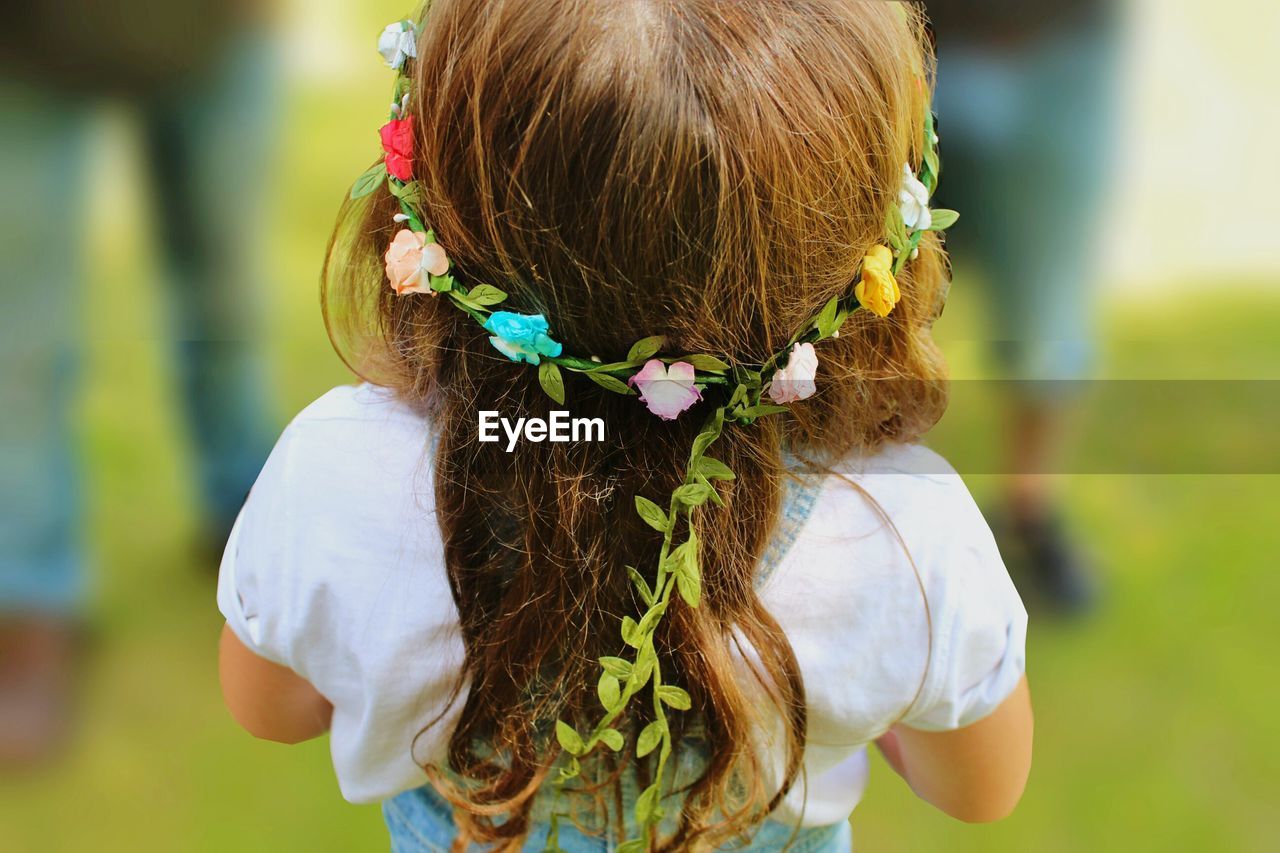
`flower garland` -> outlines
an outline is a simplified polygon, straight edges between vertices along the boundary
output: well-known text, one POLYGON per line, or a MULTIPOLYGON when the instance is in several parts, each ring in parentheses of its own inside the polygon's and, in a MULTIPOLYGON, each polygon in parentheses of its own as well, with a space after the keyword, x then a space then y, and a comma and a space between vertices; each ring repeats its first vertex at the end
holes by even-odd
MULTIPOLYGON (((490 344, 511 361, 536 366, 541 387, 557 404, 565 403, 564 370, 580 374, 612 393, 637 397, 657 417, 672 421, 703 399, 704 389, 719 385, 728 391, 727 401, 713 411, 694 440, 681 485, 669 496, 665 507, 640 494, 633 498, 636 512, 646 524, 664 536, 656 565, 649 575, 630 565, 625 568, 646 608, 637 619, 627 615, 620 624, 621 640, 629 650, 626 657, 602 657, 597 692, 603 711, 598 722, 585 734, 563 719, 556 722, 554 735, 570 760, 558 772, 557 793, 581 772, 580 759, 602 746, 618 753, 626 747, 623 732, 613 726, 634 699, 646 692, 655 717, 636 737, 635 754, 639 759, 658 753, 654 782, 639 795, 634 814, 642 834, 619 845, 618 853, 644 851, 650 831, 664 817, 662 782, 673 745, 667 712, 691 709, 691 697, 683 688, 665 682, 654 643, 657 626, 677 595, 688 608, 700 606, 702 579, 694 515, 706 503, 724 506, 714 482, 735 480, 732 469, 707 453, 728 424, 749 425, 757 419, 787 411, 788 405, 814 395, 819 361, 814 344, 836 336, 849 315, 860 307, 886 318, 902 298, 896 278, 908 260, 915 258, 925 232, 947 230, 959 217, 954 211, 928 208, 940 171, 932 114, 926 114, 924 156, 919 175, 906 163, 897 204, 890 206, 886 221, 886 245, 873 246, 865 256, 854 292, 831 300, 774 355, 760 365, 732 365, 711 354, 660 355, 667 343, 661 335, 636 341, 623 361, 611 363, 565 354, 546 317, 493 309, 507 300, 507 293, 487 283, 466 287, 450 273, 453 264, 419 216, 421 196, 413 175, 415 128, 407 107, 411 96, 407 64, 417 56, 418 25, 406 19, 386 27, 377 46, 388 67, 398 72, 389 120, 379 131, 385 158, 356 179, 350 198, 367 196, 385 184, 402 210, 393 218, 401 225, 384 255, 386 277, 397 295, 444 295, 491 334, 490 344)), ((546 850, 558 851, 558 813, 553 819, 546 850)))

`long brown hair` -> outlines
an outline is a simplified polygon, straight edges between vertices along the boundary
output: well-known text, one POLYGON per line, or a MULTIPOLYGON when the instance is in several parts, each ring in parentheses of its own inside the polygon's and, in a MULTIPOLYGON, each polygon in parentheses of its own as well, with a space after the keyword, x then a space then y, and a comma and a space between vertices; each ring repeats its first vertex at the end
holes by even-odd
MULTIPOLYGON (((766 360, 831 297, 849 293, 865 252, 884 240, 886 211, 896 202, 903 162, 919 163, 932 67, 919 13, 911 4, 855 0, 435 0, 424 15, 410 109, 417 134, 414 174, 423 191, 421 210, 464 281, 494 283, 511 294, 511 310, 544 313, 568 351, 615 362, 640 337, 665 334, 670 351, 716 353, 741 364, 766 360)), ((594 721, 597 658, 620 653, 619 619, 643 610, 624 567, 650 565, 660 540, 632 511, 632 496, 671 493, 703 417, 697 409, 669 423, 573 374, 565 379, 573 415, 604 418, 608 440, 598 444, 519 443, 513 450, 478 440, 477 410, 544 418, 552 407, 531 369, 513 365, 495 351, 472 320, 440 298, 395 296, 380 269, 398 203, 385 189, 344 207, 323 271, 325 313, 335 345, 358 374, 394 390, 427 414, 439 439, 434 458, 437 517, 467 653, 458 688, 466 703, 450 742, 449 769, 460 785, 428 767, 467 838, 514 847, 528 834, 531 801, 558 755, 550 723, 594 721)), ((932 235, 899 278, 904 298, 888 319, 856 311, 838 338, 820 345, 819 394, 749 428, 727 428, 716 454, 739 475, 697 522, 704 576, 703 606, 671 608, 656 638, 661 666, 693 696, 693 710, 678 716, 705 732, 706 762, 684 793, 678 828, 662 849, 702 848, 751 829, 797 781, 805 734, 804 687, 794 652, 752 584, 779 511, 784 445, 818 460, 918 438, 945 408, 943 368, 929 336, 945 289, 945 258, 932 235), (750 741, 761 719, 782 718, 787 769, 776 788, 750 741)), ((648 773, 646 764, 621 754, 602 777, 615 793, 622 772, 648 773)), ((634 735, 649 720, 637 712, 619 723, 634 735)))

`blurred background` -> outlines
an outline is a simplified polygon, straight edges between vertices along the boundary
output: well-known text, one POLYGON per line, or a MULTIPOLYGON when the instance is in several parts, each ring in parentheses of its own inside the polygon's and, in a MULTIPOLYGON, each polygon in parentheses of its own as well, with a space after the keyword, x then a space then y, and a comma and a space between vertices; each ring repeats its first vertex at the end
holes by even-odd
MULTIPOLYGON (((1037 705, 1037 759, 1021 808, 998 826, 958 825, 921 803, 881 764, 853 820, 859 850, 1269 850, 1280 833, 1280 637, 1273 603, 1279 599, 1280 240, 1273 151, 1280 127, 1273 87, 1280 78, 1280 6, 1261 0, 1147 0, 1051 5, 989 1, 990 27, 969 3, 937 2, 944 202, 965 214, 951 235, 956 277, 937 336, 954 369, 954 405, 929 441, 956 465, 986 508, 1033 614, 1029 658, 1037 705), (1052 247, 1010 256, 1018 243, 1052 247)), ((409 11, 390 0, 314 0, 99 3, 61 0, 16 12, 0 41, 0 350, 0 607, 0 851, 385 850, 379 810, 341 801, 323 740, 292 748, 254 741, 224 711, 217 686, 214 582, 222 538, 269 445, 292 414, 347 376, 325 339, 318 303, 318 272, 332 219, 352 180, 375 158, 391 80, 373 48, 382 26, 409 11)))

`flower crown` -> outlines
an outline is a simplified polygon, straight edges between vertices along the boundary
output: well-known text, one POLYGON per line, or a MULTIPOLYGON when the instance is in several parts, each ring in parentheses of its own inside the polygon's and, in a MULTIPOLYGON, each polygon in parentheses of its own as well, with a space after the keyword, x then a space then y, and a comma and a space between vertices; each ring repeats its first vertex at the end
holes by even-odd
MULTIPOLYGON (((868 250, 852 293, 832 299, 791 337, 786 346, 761 364, 731 364, 712 354, 661 355, 667 344, 661 335, 637 340, 623 361, 611 363, 564 353, 545 316, 494 309, 507 300, 507 293, 489 284, 463 285, 451 272, 453 263, 420 216, 421 194, 413 175, 415 131, 408 107, 412 96, 408 64, 417 57, 418 25, 407 19, 387 26, 379 38, 378 51, 397 74, 389 121, 380 129, 384 158, 358 178, 351 191, 352 200, 371 194, 385 184, 401 206, 393 220, 401 225, 384 254, 386 277, 397 296, 442 295, 489 332, 491 345, 511 361, 537 366, 541 388, 558 404, 566 400, 563 370, 581 374, 612 393, 637 396, 655 416, 672 421, 700 401, 708 386, 722 386, 727 400, 712 412, 693 442, 682 484, 668 498, 666 508, 639 494, 633 498, 638 515, 664 538, 655 569, 649 573, 625 567, 646 608, 639 618, 624 617, 620 637, 629 650, 627 657, 603 657, 597 691, 604 714, 586 735, 562 719, 556 722, 556 739, 571 759, 558 772, 558 791, 580 773, 580 760, 601 745, 616 752, 626 747, 623 733, 612 725, 644 690, 650 691, 654 718, 638 735, 634 749, 638 759, 657 751, 656 781, 637 799, 635 817, 644 834, 662 819, 663 771, 674 746, 666 712, 691 708, 691 698, 685 690, 664 681, 654 643, 656 628, 676 593, 688 607, 698 607, 701 595, 700 549, 692 516, 705 504, 725 505, 713 483, 736 478, 726 464, 706 454, 728 424, 748 425, 759 418, 787 411, 787 406, 816 393, 819 362, 814 344, 837 336, 844 321, 859 307, 886 318, 902 298, 896 277, 915 256, 925 232, 946 230, 958 220, 957 212, 928 207, 940 173, 933 116, 926 112, 923 161, 919 173, 904 163, 898 200, 887 213, 885 243, 868 250)), ((621 853, 645 850, 645 839, 629 839, 617 849, 621 853)), ((555 817, 547 849, 558 851, 555 817)))

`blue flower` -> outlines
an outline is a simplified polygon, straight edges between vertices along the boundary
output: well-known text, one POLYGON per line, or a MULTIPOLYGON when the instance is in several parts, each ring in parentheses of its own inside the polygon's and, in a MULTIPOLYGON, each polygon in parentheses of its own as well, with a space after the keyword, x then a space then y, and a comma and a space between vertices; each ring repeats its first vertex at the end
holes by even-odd
POLYGON ((562 353, 563 345, 548 337, 549 324, 543 315, 525 315, 504 311, 498 311, 491 314, 483 327, 495 335, 489 339, 493 346, 513 361, 538 365, 542 356, 557 357, 562 353))

